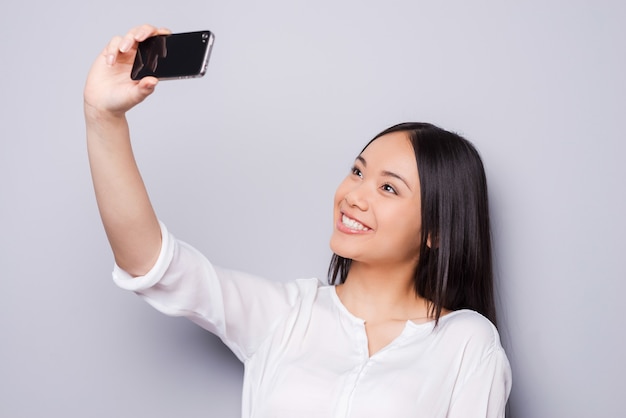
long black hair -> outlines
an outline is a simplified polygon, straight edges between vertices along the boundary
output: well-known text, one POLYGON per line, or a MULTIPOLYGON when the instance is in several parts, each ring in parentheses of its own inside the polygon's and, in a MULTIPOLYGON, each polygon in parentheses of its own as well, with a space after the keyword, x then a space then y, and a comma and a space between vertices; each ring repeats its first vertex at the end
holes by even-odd
MULTIPOLYGON (((414 286, 417 294, 430 302, 430 314, 438 321, 443 310, 471 309, 477 311, 496 324, 496 316, 494 299, 491 238, 486 177, 482 161, 476 149, 470 142, 459 135, 430 124, 413 122, 395 125, 379 133, 365 146, 363 150, 379 137, 394 132, 406 132, 414 149, 420 181, 421 195, 421 233, 419 258, 414 275, 414 286)), ((334 284, 345 283, 352 260, 334 254, 329 267, 329 283, 334 284)))

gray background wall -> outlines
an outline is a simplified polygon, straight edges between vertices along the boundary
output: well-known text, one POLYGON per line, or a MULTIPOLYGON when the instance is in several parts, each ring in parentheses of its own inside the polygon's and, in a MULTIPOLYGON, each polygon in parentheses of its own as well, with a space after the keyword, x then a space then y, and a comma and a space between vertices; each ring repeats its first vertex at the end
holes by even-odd
POLYGON ((89 66, 109 38, 145 21, 180 31, 209 28, 218 35, 208 74, 204 79, 161 83, 155 96, 129 115, 137 157, 158 213, 176 235, 198 247, 217 263, 283 280, 326 275, 333 191, 365 141, 388 125, 407 120, 428 120, 466 135, 478 145, 486 163, 491 190, 502 335, 515 372, 510 417, 623 417, 624 374, 623 342, 626 325, 621 304, 626 286, 624 260, 626 221, 624 114, 626 103, 626 6, 620 1, 380 1, 176 1, 45 2, 4 3, 0 21, 0 417, 71 417, 238 417, 242 368, 217 339, 184 320, 161 316, 131 294, 116 289, 110 279, 112 258, 98 217, 88 172, 82 115, 82 88, 89 66))

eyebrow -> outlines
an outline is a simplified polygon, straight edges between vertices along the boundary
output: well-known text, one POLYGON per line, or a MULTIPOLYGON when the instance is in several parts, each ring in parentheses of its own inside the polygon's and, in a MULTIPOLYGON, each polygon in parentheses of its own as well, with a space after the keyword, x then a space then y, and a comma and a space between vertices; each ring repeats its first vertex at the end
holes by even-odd
MULTIPOLYGON (((384 170, 383 169, 382 174, 383 176, 396 178, 404 183, 408 189, 412 191, 412 189, 404 178, 396 173, 390 171, 384 170)), ((364 167, 367 167, 367 163, 365 159, 360 155, 355 159, 362 163, 364 167)))

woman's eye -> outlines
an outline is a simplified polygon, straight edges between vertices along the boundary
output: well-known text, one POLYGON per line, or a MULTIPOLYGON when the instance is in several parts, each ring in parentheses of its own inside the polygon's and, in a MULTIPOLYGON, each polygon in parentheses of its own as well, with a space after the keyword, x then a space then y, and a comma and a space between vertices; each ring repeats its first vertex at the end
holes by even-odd
POLYGON ((393 186, 392 186, 388 184, 384 184, 382 187, 383 190, 387 192, 392 193, 397 195, 397 193, 393 186))
POLYGON ((351 172, 352 174, 357 176, 362 177, 362 173, 357 167, 353 167, 351 170, 351 172))

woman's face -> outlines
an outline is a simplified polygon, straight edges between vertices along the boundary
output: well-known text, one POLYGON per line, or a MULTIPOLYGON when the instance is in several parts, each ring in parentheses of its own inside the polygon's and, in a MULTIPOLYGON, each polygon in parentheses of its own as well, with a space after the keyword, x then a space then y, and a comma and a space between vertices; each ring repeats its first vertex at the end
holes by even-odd
POLYGON ((336 192, 334 202, 334 227, 330 245, 333 252, 343 257, 359 262, 381 265, 416 264, 419 254, 421 226, 421 207, 419 178, 414 150, 406 132, 395 132, 383 136, 372 142, 357 158, 351 172, 339 186, 336 192))

